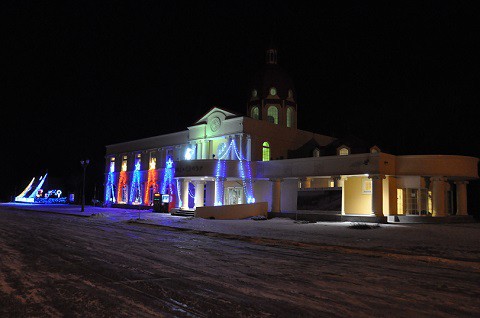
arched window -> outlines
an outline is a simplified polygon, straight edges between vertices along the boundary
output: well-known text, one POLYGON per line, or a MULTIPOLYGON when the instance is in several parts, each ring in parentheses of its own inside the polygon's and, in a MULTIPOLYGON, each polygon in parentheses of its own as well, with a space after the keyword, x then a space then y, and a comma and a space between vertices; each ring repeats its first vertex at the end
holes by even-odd
POLYGON ((290 129, 293 125, 293 111, 291 107, 287 108, 287 127, 290 127, 290 129))
POLYGON ((262 157, 262 161, 269 161, 270 159, 270 146, 268 142, 264 142, 263 145, 262 157))
POLYGON ((253 107, 251 111, 251 117, 254 119, 259 119, 259 108, 257 107, 253 107))
POLYGON ((316 147, 313 151, 313 157, 320 157, 320 150, 317 148, 316 147))
POLYGON ((224 159, 225 153, 227 149, 227 144, 223 142, 218 145, 217 152, 217 159, 224 159))
POLYGON ((349 155, 349 149, 345 147, 341 148, 339 150, 339 155, 342 156, 349 155))
POLYGON ((268 121, 275 124, 278 124, 278 110, 276 106, 270 106, 267 111, 268 121))

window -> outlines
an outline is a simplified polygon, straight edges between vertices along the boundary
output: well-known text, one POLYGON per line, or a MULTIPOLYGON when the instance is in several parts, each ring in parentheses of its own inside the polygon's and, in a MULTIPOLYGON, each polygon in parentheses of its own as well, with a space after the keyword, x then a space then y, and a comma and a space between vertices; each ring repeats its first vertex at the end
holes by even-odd
POLYGON ((293 98, 293 91, 290 89, 288 92, 288 98, 293 98))
POLYGON ((270 95, 275 96, 277 93, 276 89, 277 88, 273 87, 271 88, 270 89, 270 95))
POLYGON ((156 157, 155 157, 153 152, 151 152, 150 155, 149 165, 149 169, 152 170, 156 169, 156 157))
POLYGON ((217 159, 228 159, 230 158, 225 158, 226 152, 228 150, 227 143, 223 142, 218 145, 217 152, 217 159))
POLYGON ((115 170, 115 158, 112 157, 110 163, 109 171, 112 172, 116 171, 115 170))
POLYGON ((270 146, 268 142, 264 142, 263 145, 262 157, 262 161, 269 161, 270 159, 270 146))
POLYGON ((341 148, 339 151, 339 155, 342 156, 349 155, 349 149, 345 147, 341 148))
POLYGON ((252 97, 257 97, 257 91, 258 90, 254 89, 252 91, 252 97))
POLYGON ((268 121, 275 124, 278 124, 278 111, 277 107, 273 106, 270 106, 267 111, 268 121))
POLYGON ((320 157, 320 150, 317 148, 316 147, 313 151, 313 157, 320 157))
POLYGON ((365 194, 371 194, 372 192, 372 180, 368 178, 363 178, 362 181, 362 193, 365 194))
POLYGON ((121 197, 121 201, 122 203, 126 203, 128 200, 128 188, 125 184, 122 188, 121 197))
POLYGON ((122 164, 121 169, 121 171, 127 171, 127 156, 123 156, 122 164))
POLYGON ((251 117, 254 119, 259 119, 259 108, 255 106, 254 108, 253 106, 251 113, 251 117))
POLYGON ((293 124, 293 111, 291 107, 287 108, 287 127, 290 127, 291 128, 293 124))
POLYGON ((141 154, 137 154, 135 159, 135 163, 134 170, 138 170, 136 171, 140 170, 141 166, 141 154))

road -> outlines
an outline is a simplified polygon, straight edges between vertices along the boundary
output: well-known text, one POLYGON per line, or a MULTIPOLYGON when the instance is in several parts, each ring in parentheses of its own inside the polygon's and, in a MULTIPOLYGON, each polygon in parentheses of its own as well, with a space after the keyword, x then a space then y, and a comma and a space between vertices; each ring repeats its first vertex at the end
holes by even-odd
POLYGON ((354 317, 388 316, 393 317, 473 317, 479 314, 480 271, 479 263, 452 259, 442 260, 401 251, 337 247, 318 243, 300 243, 292 241, 257 238, 138 224, 127 220, 102 217, 85 218, 72 216, 0 208, 0 317, 354 317))

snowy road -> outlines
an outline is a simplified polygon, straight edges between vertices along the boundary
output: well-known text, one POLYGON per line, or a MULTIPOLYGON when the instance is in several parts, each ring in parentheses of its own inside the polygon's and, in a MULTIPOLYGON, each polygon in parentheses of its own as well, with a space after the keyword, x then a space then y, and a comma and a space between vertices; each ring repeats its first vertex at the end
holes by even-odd
POLYGON ((44 213, 36 213, 0 208, 0 317, 172 317, 362 317, 474 317, 480 312, 480 264, 476 259, 442 258, 427 254, 392 248, 385 249, 327 245, 319 242, 312 243, 224 234, 138 224, 104 217, 85 218, 44 213))

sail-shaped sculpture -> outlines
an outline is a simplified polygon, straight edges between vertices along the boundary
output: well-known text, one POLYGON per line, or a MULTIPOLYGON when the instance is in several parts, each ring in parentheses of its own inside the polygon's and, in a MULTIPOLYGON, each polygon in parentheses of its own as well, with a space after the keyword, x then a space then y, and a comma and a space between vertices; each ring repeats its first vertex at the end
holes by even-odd
POLYGON ((36 177, 34 177, 24 190, 19 195, 15 197, 15 202, 20 202, 33 203, 39 191, 42 187, 47 177, 48 173, 48 171, 42 178, 42 176, 35 182, 36 177))

